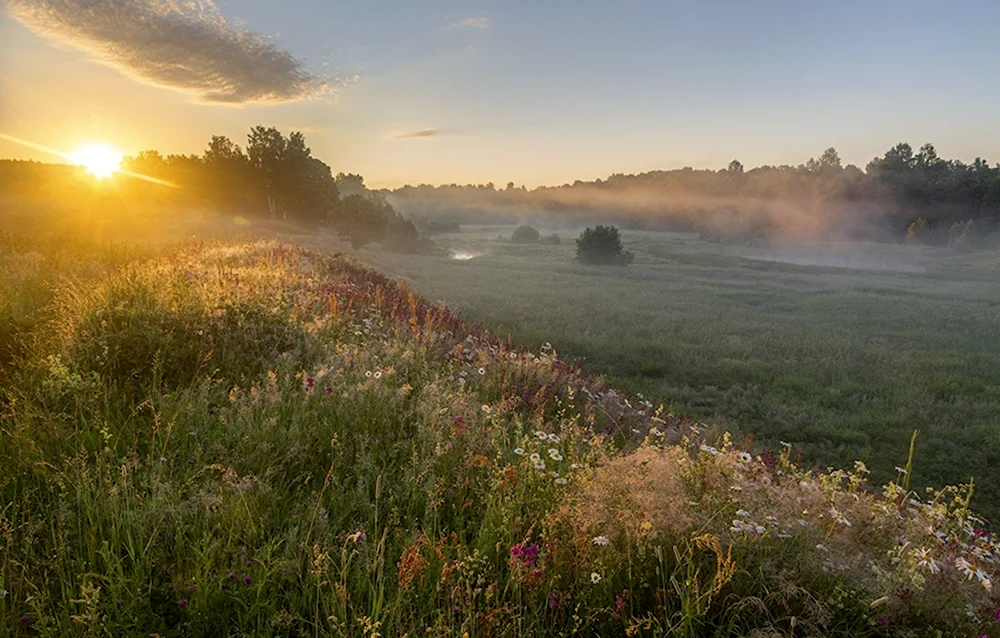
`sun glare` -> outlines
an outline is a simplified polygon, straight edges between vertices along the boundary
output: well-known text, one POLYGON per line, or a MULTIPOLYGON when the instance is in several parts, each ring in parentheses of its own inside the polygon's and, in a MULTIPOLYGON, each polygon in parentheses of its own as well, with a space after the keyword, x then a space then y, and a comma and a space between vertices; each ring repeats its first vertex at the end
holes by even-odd
POLYGON ((92 143, 77 148, 70 156, 76 165, 83 167, 94 176, 100 179, 107 178, 119 170, 124 154, 111 146, 101 143, 92 143))

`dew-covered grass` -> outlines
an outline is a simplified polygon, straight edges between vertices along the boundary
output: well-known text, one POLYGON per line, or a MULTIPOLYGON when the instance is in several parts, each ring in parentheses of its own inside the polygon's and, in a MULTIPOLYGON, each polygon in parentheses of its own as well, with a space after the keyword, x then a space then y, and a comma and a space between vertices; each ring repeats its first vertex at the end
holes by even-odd
POLYGON ((795 442, 771 452, 741 448, 716 430, 560 360, 548 344, 530 350, 499 338, 376 272, 344 259, 277 242, 195 243, 168 249, 106 254, 103 245, 22 244, 3 243, 5 265, 29 284, 2 288, 4 307, 30 313, 0 379, 0 631, 3 635, 280 636, 820 635, 841 636, 981 635, 996 632, 998 555, 991 535, 968 507, 968 487, 911 491, 912 464, 899 469, 888 484, 869 483, 863 462, 816 474, 801 465, 795 442), (63 254, 57 273, 46 266, 50 254, 63 254))
POLYGON ((976 481, 975 503, 992 517, 1000 516, 1000 274, 1000 254, 993 252, 959 254, 950 250, 900 245, 835 243, 745 247, 703 242, 694 234, 624 231, 623 243, 637 255, 632 267, 588 267, 573 263, 575 231, 558 230, 562 244, 528 246, 508 242, 512 227, 471 227, 436 239, 453 251, 479 255, 464 262, 433 257, 378 255, 396 275, 408 277, 419 292, 447 302, 464 316, 523 344, 551 342, 563 358, 580 361, 633 391, 643 393, 697 419, 720 424, 738 438, 753 437, 757 445, 777 450, 780 440, 794 443, 810 464, 839 466, 862 458, 880 481, 888 480, 906 453, 911 431, 920 429, 915 485, 976 481))

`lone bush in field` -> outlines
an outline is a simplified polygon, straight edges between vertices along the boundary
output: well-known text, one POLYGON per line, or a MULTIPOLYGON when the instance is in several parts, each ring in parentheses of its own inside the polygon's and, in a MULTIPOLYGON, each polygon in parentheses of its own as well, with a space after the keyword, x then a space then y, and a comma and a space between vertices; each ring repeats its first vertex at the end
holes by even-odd
POLYGON ((529 225, 522 225, 515 230, 511 237, 511 241, 515 243, 537 243, 540 238, 540 234, 536 229, 529 225))
POLYGON ((591 264, 611 264, 624 265, 632 263, 634 256, 630 251, 623 250, 618 229, 613 226, 605 226, 599 225, 593 228, 587 228, 576 241, 577 249, 576 259, 582 263, 591 264))

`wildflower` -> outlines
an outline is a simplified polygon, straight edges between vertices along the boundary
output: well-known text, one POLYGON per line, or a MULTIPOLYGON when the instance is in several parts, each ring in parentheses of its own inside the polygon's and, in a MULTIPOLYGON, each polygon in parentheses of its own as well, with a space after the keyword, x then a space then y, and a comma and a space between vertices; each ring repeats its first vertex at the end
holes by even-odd
POLYGON ((548 441, 552 443, 557 444, 560 442, 560 438, 556 434, 552 433, 554 434, 550 434, 546 437, 548 441))
POLYGON ((548 455, 551 460, 555 461, 559 461, 563 460, 563 457, 558 449, 550 448, 548 451, 548 455))
POLYGON ((187 607, 189 603, 188 599, 181 599, 177 601, 178 606, 182 608, 187 607))
POLYGON ((933 574, 939 573, 940 569, 935 560, 930 555, 930 550, 921 548, 915 551, 915 554, 918 559, 917 567, 926 569, 933 574))
POLYGON ((851 524, 834 506, 829 509, 831 516, 838 523, 850 527, 851 524))
POLYGON ((545 462, 543 461, 538 453, 532 453, 530 457, 529 457, 533 466, 538 470, 545 470, 545 462))
POLYGON ((523 455, 525 452, 524 448, 518 447, 513 450, 514 455, 523 455))
POLYGON ((897 466, 894 468, 897 473, 904 475, 908 474, 907 470, 904 468, 897 466))
POLYGON ((555 478, 554 482, 558 485, 564 486, 568 484, 568 480, 566 478, 562 477, 558 477, 556 478, 555 478))
POLYGON ((601 582, 602 578, 601 575, 596 572, 592 572, 590 576, 592 584, 596 584, 600 582, 601 582))
POLYGON ((367 378, 371 378, 372 376, 372 372, 370 371, 366 371, 365 375, 367 378))
POLYGON ((347 537, 349 541, 356 543, 362 543, 365 539, 365 535, 362 530, 358 530, 347 537))
POLYGON ((511 546, 509 551, 511 556, 511 565, 515 567, 526 567, 534 563, 540 550, 536 544, 517 543, 511 546))
POLYGON ((484 368, 480 367, 478 370, 478 374, 481 376, 484 376, 486 372, 484 368))
POLYGON ((607 536, 595 536, 592 541, 594 545, 601 546, 606 546, 609 544, 609 540, 607 536))
POLYGON ((326 386, 325 388, 325 392, 327 395, 331 395, 333 391, 333 388, 330 386, 326 386))
POLYGON ((747 510, 739 509, 741 510, 737 510, 736 515, 742 518, 747 518, 751 516, 750 512, 746 511, 747 510))
POLYGON ((830 551, 825 545, 821 544, 817 544, 815 547, 816 549, 824 552, 828 552, 830 551))
POLYGON ((192 592, 196 591, 196 586, 193 584, 187 586, 187 588, 188 592, 192 592))
POLYGON ((548 605, 550 609, 557 610, 562 609, 570 596, 569 594, 565 594, 557 591, 551 591, 548 595, 548 605))
POLYGON ((707 453, 711 454, 713 456, 718 456, 719 452, 717 448, 703 444, 700 447, 701 451, 707 453))
POLYGON ((229 572, 228 572, 227 576, 229 580, 234 580, 236 579, 236 575, 235 572, 231 571, 229 572))
POLYGON ((777 538, 782 539, 782 540, 792 538, 792 535, 786 532, 780 532, 776 534, 777 538))
POLYGON ((249 575, 245 575, 243 579, 244 583, 248 585, 252 583, 252 577, 249 575))
POLYGON ((380 371, 375 371, 373 375, 374 378, 376 379, 380 379, 382 375, 382 372, 380 371))
POLYGON ((547 438, 546 432, 540 430, 535 432, 535 436, 541 441, 545 441, 547 438))

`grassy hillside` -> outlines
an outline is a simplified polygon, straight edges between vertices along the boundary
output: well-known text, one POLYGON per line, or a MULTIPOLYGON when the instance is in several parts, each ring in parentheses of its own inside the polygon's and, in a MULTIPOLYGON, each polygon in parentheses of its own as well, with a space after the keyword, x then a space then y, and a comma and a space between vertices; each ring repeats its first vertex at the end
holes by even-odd
POLYGON ((992 518, 1000 514, 1000 253, 959 253, 949 250, 886 244, 836 244, 779 248, 727 246, 705 242, 691 234, 624 232, 623 241, 637 256, 629 268, 603 268, 573 264, 575 232, 561 231, 562 244, 529 246, 509 243, 512 227, 472 227, 437 238, 440 243, 475 259, 456 260, 428 257, 380 255, 396 273, 408 277, 422 294, 445 301, 471 319, 521 343, 538 345, 550 340, 561 356, 583 361, 619 385, 662 401, 699 420, 719 424, 739 438, 751 435, 759 445, 779 450, 780 441, 792 442, 810 464, 841 466, 859 458, 869 465, 877 482, 889 481, 906 455, 911 431, 920 429, 914 484, 922 486, 977 481, 974 503, 992 518))
POLYGON ((413 294, 406 287, 344 259, 281 243, 207 244, 144 251, 102 246, 2 239, 0 309, 20 326, 4 334, 0 411, 0 635, 308 636, 777 635, 906 636, 1000 633, 992 584, 999 575, 997 547, 969 508, 967 488, 911 493, 906 471, 878 492, 867 490, 865 464, 819 474, 799 469, 795 448, 757 455, 705 436, 705 428, 559 361, 549 348, 527 353, 413 294))

